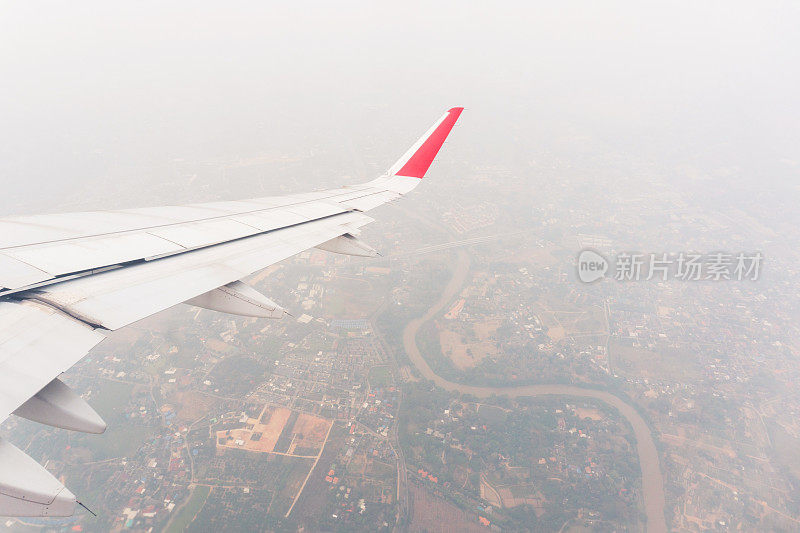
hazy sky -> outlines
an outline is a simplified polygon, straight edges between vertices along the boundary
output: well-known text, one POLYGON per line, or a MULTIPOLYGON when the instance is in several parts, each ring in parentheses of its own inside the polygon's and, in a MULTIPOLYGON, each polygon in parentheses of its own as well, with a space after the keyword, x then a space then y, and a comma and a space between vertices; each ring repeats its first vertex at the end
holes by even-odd
MULTIPOLYGON (((553 139, 569 135, 579 140, 566 144, 566 153, 581 150, 580 139, 668 164, 687 157, 740 168, 769 168, 770 176, 796 177, 800 163, 800 56, 800 7, 796 2, 586 2, 441 3, 393 2, 386 5, 371 2, 215 3, 4 2, 0 9, 0 185, 6 193, 0 209, 11 213, 35 207, 34 193, 44 191, 48 207, 64 193, 73 197, 84 188, 101 188, 100 197, 141 190, 162 180, 183 179, 174 170, 176 161, 215 161, 275 154, 348 153, 340 162, 331 157, 333 179, 346 174, 367 178, 389 165, 443 110, 455 105, 467 106, 459 152, 491 165, 510 155, 552 148, 553 139), (372 160, 357 162, 361 148, 389 157, 381 168, 372 160)), ((318 178, 309 178, 308 189, 321 185, 318 178)))

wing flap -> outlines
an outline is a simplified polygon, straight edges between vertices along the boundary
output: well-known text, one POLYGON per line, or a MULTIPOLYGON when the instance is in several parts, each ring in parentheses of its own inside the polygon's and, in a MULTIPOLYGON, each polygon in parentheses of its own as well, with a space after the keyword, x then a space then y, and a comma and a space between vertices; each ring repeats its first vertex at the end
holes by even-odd
MULTIPOLYGON (((258 228, 246 224, 230 218, 223 218, 157 228, 149 231, 148 233, 178 245, 183 249, 187 249, 201 247, 216 243, 227 241, 249 236, 259 232, 258 228)), ((150 254, 154 256, 159 254, 150 254)))
POLYGON ((0 421, 5 420, 10 414, 54 379, 77 362, 92 348, 105 338, 101 333, 49 307, 30 301, 17 302, 1 301, 0 306, 0 421))
POLYGON ((71 516, 74 512, 76 504, 76 497, 44 468, 31 458, 7 441, 0 439, 0 516, 71 516))
POLYGON ((78 272, 129 261, 182 251, 186 249, 180 244, 149 233, 138 232, 58 242, 8 249, 3 254, 47 273, 51 277, 78 272))
MULTIPOLYGON (((344 213, 354 208, 335 202, 312 200, 305 203, 294 203, 279 207, 269 207, 241 213, 193 207, 181 210, 172 218, 175 222, 137 230, 84 237, 63 239, 0 249, 0 288, 15 290, 57 277, 139 260, 144 260, 248 237, 259 233, 344 213), (188 214, 206 217, 213 212, 217 217, 186 221, 188 214)), ((147 211, 150 222, 155 212, 164 212, 159 221, 169 221, 168 208, 154 208, 147 211)), ((245 202, 231 202, 240 208, 259 205, 245 202)), ((94 220, 94 213, 76 214, 75 222, 82 215, 94 220)), ((105 217, 109 213, 99 213, 105 217)))
POLYGON ((81 320, 107 329, 114 330, 251 274, 266 267, 345 233, 373 220, 367 216, 355 213, 345 213, 340 215, 180 254, 43 287, 31 293, 36 299, 60 309, 81 320))
POLYGON ((21 287, 41 282, 53 278, 51 274, 10 256, 0 253, 0 287, 21 287))

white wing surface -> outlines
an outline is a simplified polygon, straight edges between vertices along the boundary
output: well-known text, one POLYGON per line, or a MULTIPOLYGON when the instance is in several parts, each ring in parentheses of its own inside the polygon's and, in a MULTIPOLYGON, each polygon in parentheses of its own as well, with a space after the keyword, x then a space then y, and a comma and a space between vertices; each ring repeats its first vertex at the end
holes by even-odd
MULTIPOLYGON (((363 213, 412 191, 424 176, 464 108, 450 109, 382 176, 365 184, 306 194, 182 206, 4 218, 0 220, 0 423, 13 414, 62 428, 98 433, 106 426, 89 405, 57 378, 105 338, 103 333, 120 328, 182 302, 241 315, 277 318, 285 313, 281 307, 238 280, 312 247, 353 255, 374 256, 374 250, 356 238, 360 227, 373 220, 363 213)), ((71 516, 76 506, 75 496, 41 466, 6 440, 0 439, 0 516, 71 516)))

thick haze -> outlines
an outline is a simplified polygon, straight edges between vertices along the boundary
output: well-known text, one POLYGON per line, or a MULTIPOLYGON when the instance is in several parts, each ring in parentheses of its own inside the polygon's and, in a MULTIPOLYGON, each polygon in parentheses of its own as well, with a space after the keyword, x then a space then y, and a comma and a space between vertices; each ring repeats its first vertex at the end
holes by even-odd
MULTIPOLYGON (((311 250, 242 279, 293 314, 275 322, 179 306, 115 331, 63 379, 109 422, 106 435, 89 437, 10 417, 2 434, 42 465, 92 509, 69 522, 41 522, 41 530, 256 530, 454 530, 553 531, 797 531, 800 523, 800 80, 800 2, 707 1, 415 2, 1 2, 0 10, 0 216, 176 204, 265 196, 361 183, 380 176, 446 109, 466 107, 437 160, 413 195, 369 213, 376 220, 359 235, 383 254, 381 258, 352 258, 311 250)), ((281 254, 294 234, 325 238, 324 221, 293 228, 141 264, 131 259, 112 272, 84 271, 55 280, 41 291, 25 290, 3 297, 0 360, 32 383, 33 364, 20 349, 64 342, 63 363, 84 336, 63 325, 66 316, 111 327, 213 287, 213 275, 266 265, 281 254), (64 341, 34 335, 63 331, 64 341)), ((50 272, 63 266, 47 243, 7 253, 50 272)), ((166 226, 159 235, 189 245, 194 233, 166 226)), ((69 247, 64 272, 104 265, 81 261, 69 247)))
POLYGON ((18 2, 0 6, 0 184, 4 192, 0 207, 3 213, 131 206, 247 196, 288 189, 303 190, 373 177, 387 167, 445 108, 466 105, 461 135, 448 154, 478 167, 511 160, 528 161, 553 153, 579 167, 586 151, 607 150, 666 168, 700 166, 725 189, 728 176, 734 175, 743 201, 767 184, 796 200, 800 149, 800 73, 800 12, 796 3, 675 2, 645 6, 640 2, 513 3, 488 8, 485 3, 437 5, 404 2, 385 7, 365 2, 221 5, 85 2, 36 3, 18 2), (238 162, 275 160, 314 157, 315 175, 298 175, 267 165, 230 173, 238 162))

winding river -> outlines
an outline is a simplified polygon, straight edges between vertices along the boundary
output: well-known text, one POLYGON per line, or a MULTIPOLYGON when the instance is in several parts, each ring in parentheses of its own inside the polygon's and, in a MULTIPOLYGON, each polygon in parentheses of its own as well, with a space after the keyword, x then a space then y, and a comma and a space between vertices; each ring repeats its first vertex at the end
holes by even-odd
POLYGON ((662 533, 667 531, 665 516, 665 499, 658 452, 650 428, 635 408, 620 398, 608 392, 569 385, 532 385, 501 387, 482 387, 463 384, 449 381, 434 373, 420 352, 416 342, 416 336, 421 326, 442 311, 460 291, 469 273, 469 257, 464 250, 459 250, 453 275, 438 301, 431 306, 424 315, 409 322, 404 330, 403 337, 404 348, 411 361, 424 378, 432 381, 438 386, 449 391, 455 391, 480 397, 487 397, 493 395, 504 395, 512 397, 526 397, 548 395, 564 395, 574 397, 591 398, 602 401, 618 410, 631 424, 636 440, 636 446, 642 474, 643 499, 647 521, 647 531, 654 533, 662 533))

